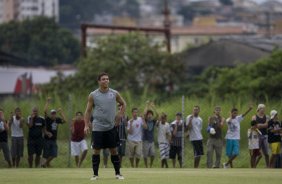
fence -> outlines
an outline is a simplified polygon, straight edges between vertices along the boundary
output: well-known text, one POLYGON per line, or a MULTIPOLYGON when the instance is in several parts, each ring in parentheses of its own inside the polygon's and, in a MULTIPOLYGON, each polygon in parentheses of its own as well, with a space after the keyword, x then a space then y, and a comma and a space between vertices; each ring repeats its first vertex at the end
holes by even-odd
MULTIPOLYGON (((201 157, 200 168, 206 168, 206 145, 208 137, 207 128, 208 117, 212 115, 215 106, 219 104, 222 108, 222 116, 226 118, 229 116, 230 109, 235 106, 239 109, 239 113, 243 113, 248 107, 248 103, 244 101, 223 101, 216 99, 201 99, 181 96, 157 102, 156 101, 156 106, 159 113, 164 112, 168 115, 168 122, 172 122, 174 120, 176 112, 182 112, 184 121, 187 115, 191 114, 194 105, 199 105, 201 109, 200 116, 203 120, 203 130, 202 128, 204 151, 205 155, 201 157)), ((74 158, 71 157, 70 150, 70 123, 76 111, 84 111, 86 104, 86 97, 79 97, 70 95, 67 99, 63 100, 55 96, 50 108, 54 108, 63 107, 68 120, 67 123, 59 126, 58 135, 58 157, 51 162, 52 167, 75 167, 74 158)), ((43 111, 45 99, 6 99, 1 101, 0 107, 4 109, 6 118, 8 117, 15 107, 19 106, 22 110, 25 118, 30 114, 32 107, 36 105, 40 110, 40 114, 43 115, 43 111)), ((239 157, 234 162, 234 167, 241 168, 246 168, 250 167, 250 159, 248 147, 247 129, 250 127, 251 116, 256 113, 256 107, 254 107, 253 111, 246 116, 241 124, 241 130, 240 153, 239 157)), ((183 168, 192 168, 194 159, 193 154, 193 149, 186 133, 183 131, 182 147, 184 148, 182 153, 183 159, 183 168)), ((131 114, 130 111, 132 107, 138 107, 140 110, 140 114, 143 110, 145 105, 146 99, 150 99, 148 96, 141 99, 136 99, 125 96, 128 105, 127 114, 130 118, 131 114)), ((27 153, 26 140, 28 129, 25 125, 24 130, 25 139, 24 156, 21 160, 20 167, 28 167, 27 158, 27 153)), ((86 139, 88 143, 89 149, 87 157, 82 166, 83 167, 91 167, 91 156, 92 151, 90 149, 91 136, 89 134, 86 139)), ((266 114, 273 108, 277 109, 279 114, 282 110, 282 105, 278 102, 267 102, 266 107, 266 114)), ((157 132, 155 129, 155 136, 156 158, 152 167, 160 167, 160 161, 157 140, 157 132)), ((8 166, 4 160, 4 158, 2 151, 0 154, 0 168, 4 168, 8 166)), ((225 154, 225 144, 223 145, 221 163, 227 161, 227 158, 225 154)), ((128 158, 124 158, 123 167, 131 167, 128 158)), ((263 158, 257 167, 265 168, 265 163, 263 158)), ((223 138, 225 135, 228 128, 224 125, 223 132, 223 138)), ((140 160, 140 167, 144 167, 143 160, 140 160)), ((11 144, 11 139, 9 135, 8 143, 11 144)), ((173 167, 172 166, 169 160, 169 167, 173 167)), ((107 165, 111 168, 111 163, 107 165)), ((100 166, 103 166, 102 161, 100 166)))

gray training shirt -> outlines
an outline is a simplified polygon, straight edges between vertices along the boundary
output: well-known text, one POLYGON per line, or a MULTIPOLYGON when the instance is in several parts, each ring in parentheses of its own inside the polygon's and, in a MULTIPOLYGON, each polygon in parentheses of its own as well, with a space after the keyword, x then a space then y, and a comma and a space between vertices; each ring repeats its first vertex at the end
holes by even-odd
POLYGON ((102 92, 98 89, 94 91, 90 93, 90 94, 94 100, 94 104, 92 116, 93 116, 92 127, 92 131, 106 131, 110 130, 114 127, 115 123, 116 107, 116 97, 118 92, 112 89, 110 89, 106 92, 102 92))

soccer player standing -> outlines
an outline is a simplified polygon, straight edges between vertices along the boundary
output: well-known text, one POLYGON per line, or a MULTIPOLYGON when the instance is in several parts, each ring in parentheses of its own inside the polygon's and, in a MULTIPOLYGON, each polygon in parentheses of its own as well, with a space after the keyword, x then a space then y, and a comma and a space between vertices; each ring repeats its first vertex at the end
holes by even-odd
POLYGON ((90 93, 85 113, 85 133, 89 132, 91 112, 93 117, 92 126, 92 136, 93 144, 92 146, 94 150, 92 157, 92 164, 94 175, 90 180, 97 180, 100 160, 100 153, 101 149, 109 148, 111 155, 111 160, 115 169, 116 179, 124 179, 120 172, 120 160, 116 149, 117 145, 118 137, 117 132, 115 126, 115 122, 117 102, 122 106, 119 112, 118 116, 123 116, 126 107, 126 103, 118 92, 110 88, 109 87, 109 77, 107 73, 102 73, 98 75, 98 80, 99 88, 94 91, 90 93))

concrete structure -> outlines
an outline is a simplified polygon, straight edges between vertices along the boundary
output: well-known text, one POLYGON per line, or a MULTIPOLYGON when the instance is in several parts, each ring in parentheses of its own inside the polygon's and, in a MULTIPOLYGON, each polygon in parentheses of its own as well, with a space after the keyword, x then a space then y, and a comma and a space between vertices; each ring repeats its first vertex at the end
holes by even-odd
MULTIPOLYGON (((237 35, 244 35, 255 34, 246 29, 242 26, 191 26, 187 27, 171 27, 171 49, 172 53, 180 52, 190 47, 199 46, 204 44, 212 40, 216 40, 223 37, 237 35)), ((95 46, 95 40, 101 38, 115 34, 125 34, 129 32, 125 31, 115 31, 104 29, 89 29, 87 32, 87 47, 95 46)), ((147 33, 151 39, 153 43, 161 43, 165 41, 165 37, 161 34, 152 33, 154 34, 147 33)))
POLYGON ((57 22, 59 21, 59 0, 0 0, 0 23, 8 22, 12 20, 22 20, 31 18, 37 16, 39 16, 54 17, 57 22))

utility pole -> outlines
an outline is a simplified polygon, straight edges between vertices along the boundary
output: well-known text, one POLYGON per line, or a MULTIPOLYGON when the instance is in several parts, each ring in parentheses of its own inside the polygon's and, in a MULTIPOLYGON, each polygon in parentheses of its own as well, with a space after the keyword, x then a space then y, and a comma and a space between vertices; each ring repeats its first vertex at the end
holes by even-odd
POLYGON ((163 11, 164 19, 164 27, 166 31, 165 32, 166 39, 167 45, 166 43, 167 47, 168 52, 171 52, 171 42, 170 44, 171 37, 170 26, 171 28, 170 15, 170 11, 168 5, 168 0, 164 0, 164 7, 163 11))
POLYGON ((266 37, 270 39, 271 39, 272 35, 273 26, 272 21, 271 13, 268 11, 269 12, 265 12, 266 22, 265 26, 266 32, 266 37))

